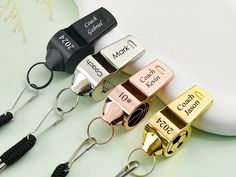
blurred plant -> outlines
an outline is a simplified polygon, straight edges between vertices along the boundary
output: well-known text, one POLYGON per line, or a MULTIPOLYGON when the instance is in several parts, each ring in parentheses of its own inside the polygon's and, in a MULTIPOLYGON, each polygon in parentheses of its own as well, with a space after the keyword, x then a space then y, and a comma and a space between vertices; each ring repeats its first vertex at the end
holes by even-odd
POLYGON ((0 3, 0 18, 1 18, 5 21, 10 21, 14 22, 14 26, 13 27, 12 32, 17 33, 18 33, 22 36, 22 40, 25 44, 26 42, 26 36, 23 24, 21 20, 20 14, 16 4, 15 0, 2 0, 0 3))
MULTIPOLYGON (((23 24, 21 20, 20 12, 19 11, 15 0, 0 0, 0 18, 1 18, 5 21, 12 21, 14 24, 12 31, 12 32, 20 34, 22 38, 23 43, 26 43, 26 35, 23 24)), ((53 0, 36 0, 40 3, 45 6, 48 12, 49 18, 49 20, 53 21, 53 0)))
POLYGON ((47 11, 48 11, 49 19, 49 20, 53 21, 53 0, 36 0, 46 7, 47 11))

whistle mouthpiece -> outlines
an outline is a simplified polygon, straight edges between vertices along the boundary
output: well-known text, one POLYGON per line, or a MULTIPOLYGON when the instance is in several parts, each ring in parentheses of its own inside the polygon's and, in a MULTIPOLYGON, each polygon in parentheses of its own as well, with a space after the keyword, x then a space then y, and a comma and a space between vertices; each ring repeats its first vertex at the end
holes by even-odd
POLYGON ((123 111, 120 106, 116 103, 112 101, 108 102, 106 102, 104 107, 103 110, 103 117, 102 115, 103 120, 104 120, 110 124, 115 123, 113 124, 118 124, 119 122, 123 120, 123 111))
POLYGON ((79 94, 87 94, 89 95, 91 91, 91 85, 89 81, 85 75, 78 71, 78 73, 77 71, 75 75, 74 73, 74 77, 73 77, 71 89, 74 93, 79 94))

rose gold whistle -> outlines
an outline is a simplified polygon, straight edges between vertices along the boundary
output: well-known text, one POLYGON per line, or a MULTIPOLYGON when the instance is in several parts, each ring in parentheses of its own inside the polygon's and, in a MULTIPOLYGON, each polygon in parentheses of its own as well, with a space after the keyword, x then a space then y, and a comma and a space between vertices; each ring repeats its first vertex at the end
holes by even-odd
POLYGON ((102 119, 110 124, 116 125, 120 124, 125 126, 127 129, 131 129, 137 126, 143 119, 147 113, 149 109, 150 105, 150 99, 159 89, 163 87, 173 78, 174 74, 169 67, 164 64, 158 60, 156 60, 138 72, 134 75, 126 82, 115 87, 112 91, 108 96, 106 100, 105 105, 103 109, 103 114, 102 119))

